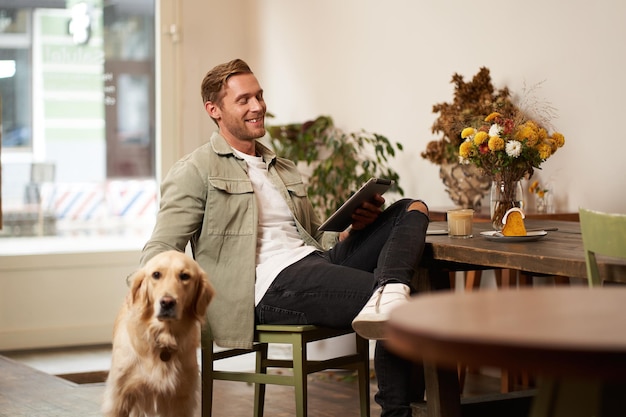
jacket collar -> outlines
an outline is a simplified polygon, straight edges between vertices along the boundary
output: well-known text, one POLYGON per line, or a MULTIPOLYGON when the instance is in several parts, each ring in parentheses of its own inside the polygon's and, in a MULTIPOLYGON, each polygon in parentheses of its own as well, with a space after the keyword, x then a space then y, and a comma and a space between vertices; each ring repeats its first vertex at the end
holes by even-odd
MULTIPOLYGON (((213 149, 218 155, 223 156, 232 155, 237 157, 232 148, 228 143, 224 137, 216 130, 212 135, 210 140, 213 149)), ((268 163, 272 161, 276 158, 275 152, 261 142, 261 140, 266 140, 269 144, 270 137, 268 133, 264 137, 259 140, 256 140, 256 150, 259 155, 263 156, 264 160, 268 163)))

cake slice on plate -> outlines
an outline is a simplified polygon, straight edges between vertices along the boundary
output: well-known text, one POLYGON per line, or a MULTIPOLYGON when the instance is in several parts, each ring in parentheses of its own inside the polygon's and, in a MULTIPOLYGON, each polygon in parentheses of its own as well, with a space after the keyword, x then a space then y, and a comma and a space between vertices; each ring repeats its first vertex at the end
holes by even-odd
POLYGON ((523 212, 520 208, 515 207, 508 210, 505 214, 502 220, 504 226, 501 233, 505 236, 526 236, 527 232, 524 223, 525 214, 523 212))

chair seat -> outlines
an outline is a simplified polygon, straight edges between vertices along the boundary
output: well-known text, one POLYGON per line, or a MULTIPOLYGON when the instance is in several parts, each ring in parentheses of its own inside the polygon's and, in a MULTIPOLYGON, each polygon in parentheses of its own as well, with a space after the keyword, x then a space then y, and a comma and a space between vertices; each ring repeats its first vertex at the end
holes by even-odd
POLYGON ((214 380, 238 381, 255 384, 254 417, 263 416, 265 384, 294 386, 296 401, 296 416, 303 417, 307 416, 307 375, 327 369, 343 369, 356 370, 358 375, 360 399, 361 417, 370 416, 369 397, 369 342, 359 336, 351 329, 336 329, 311 325, 255 325, 254 346, 250 349, 229 349, 217 352, 213 351, 213 342, 207 338, 203 338, 202 355, 202 417, 210 417, 212 412, 212 389, 214 380), (309 360, 307 353, 307 343, 328 339, 353 333, 356 339, 356 352, 345 355, 322 360, 309 360), (250 372, 232 371, 216 371, 213 366, 216 361, 246 354, 256 352, 256 369, 250 372), (274 343, 292 345, 292 359, 268 359, 268 345, 274 343), (292 374, 268 374, 269 368, 289 368, 293 370, 292 374))

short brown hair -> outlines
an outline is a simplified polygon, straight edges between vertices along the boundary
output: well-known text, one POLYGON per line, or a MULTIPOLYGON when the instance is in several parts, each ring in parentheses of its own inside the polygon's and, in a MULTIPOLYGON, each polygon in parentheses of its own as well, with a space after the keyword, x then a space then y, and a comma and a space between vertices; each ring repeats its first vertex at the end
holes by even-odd
POLYGON ((223 97, 223 86, 231 76, 244 73, 253 73, 247 63, 240 59, 231 60, 233 61, 218 65, 209 71, 205 76, 201 85, 201 95, 203 102, 203 104, 210 101, 219 105, 223 97))

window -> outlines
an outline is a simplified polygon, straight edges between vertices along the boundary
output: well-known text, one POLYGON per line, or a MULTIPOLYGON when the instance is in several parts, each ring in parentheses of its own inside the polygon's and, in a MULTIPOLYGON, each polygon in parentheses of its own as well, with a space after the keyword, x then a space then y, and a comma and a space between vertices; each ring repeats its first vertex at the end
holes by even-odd
POLYGON ((4 152, 32 152, 32 123, 31 56, 30 41, 28 36, 30 19, 27 11, 12 9, 0 9, 0 71, 0 91, 3 101, 2 120, 3 124, 2 145, 4 152))
POLYGON ((4 226, 0 233, 0 239, 40 236, 96 236, 127 233, 131 229, 144 235, 150 231, 157 208, 157 187, 155 177, 155 81, 154 0, 120 0, 115 2, 68 0, 0 0, 0 91, 2 98, 2 195, 4 226))

